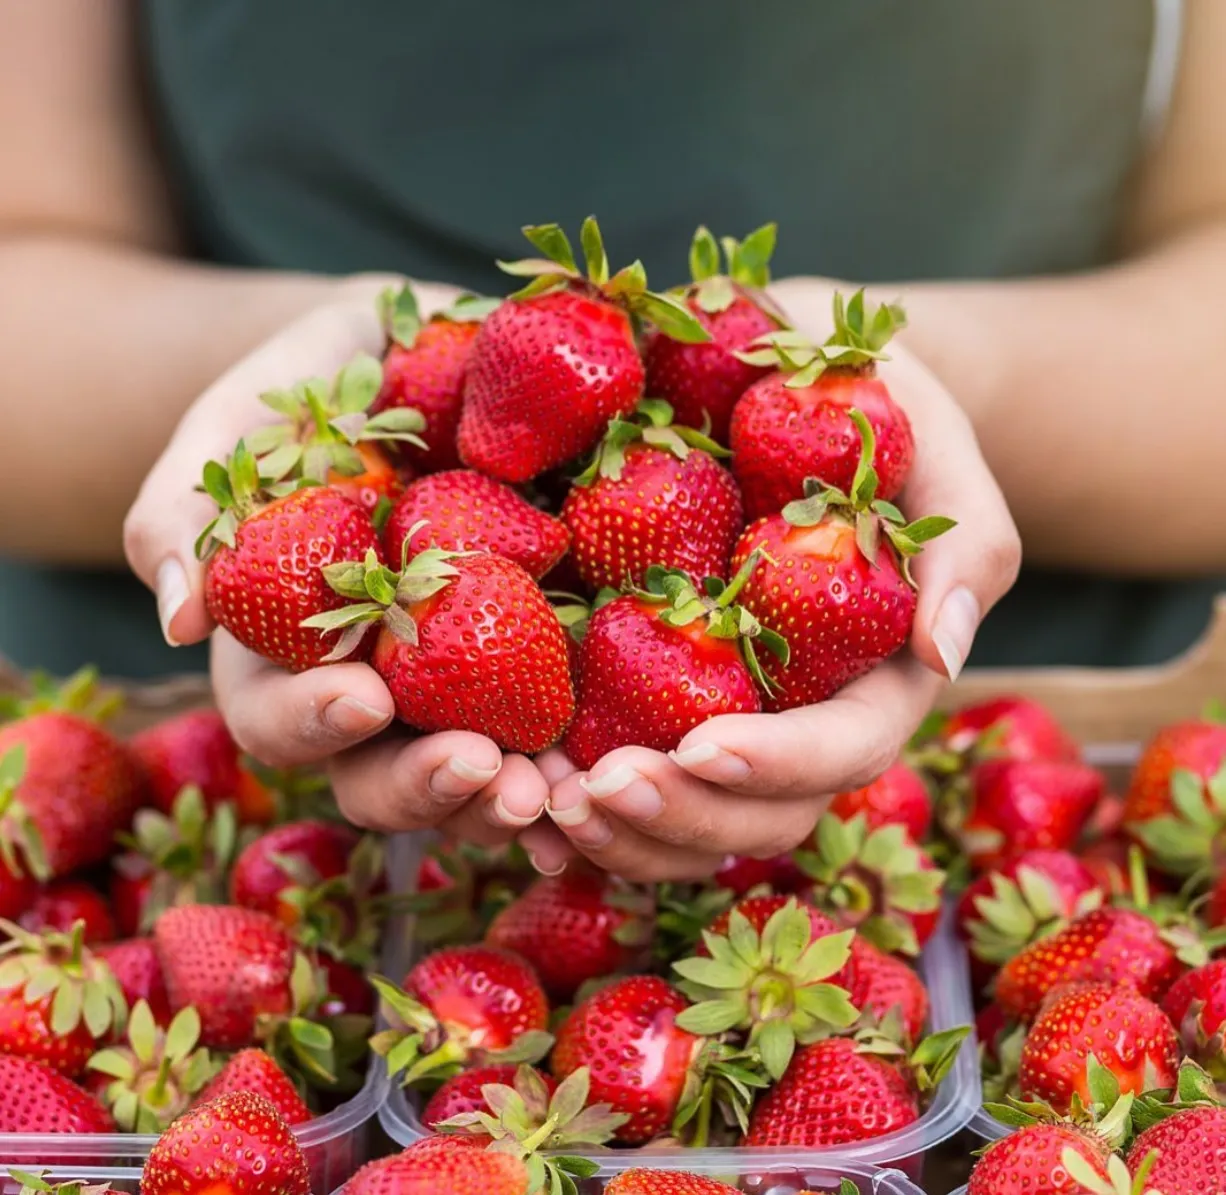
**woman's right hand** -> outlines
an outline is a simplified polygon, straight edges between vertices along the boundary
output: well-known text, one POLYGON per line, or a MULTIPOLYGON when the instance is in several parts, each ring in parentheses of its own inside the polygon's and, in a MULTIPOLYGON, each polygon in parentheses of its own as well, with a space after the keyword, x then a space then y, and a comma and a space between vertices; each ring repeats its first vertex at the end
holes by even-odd
MULTIPOLYGON (((194 541, 215 511, 209 498, 195 490, 208 459, 225 460, 241 437, 276 417, 259 402, 259 394, 316 375, 331 376, 358 351, 381 355, 384 342, 374 303, 381 288, 401 280, 365 275, 339 282, 334 298, 288 326, 225 373, 191 405, 142 487, 125 521, 125 550, 132 569, 155 592, 163 633, 172 644, 196 643, 212 633, 211 674, 218 707, 241 748, 271 766, 325 765, 342 812, 356 824, 385 832, 438 828, 461 839, 494 845, 511 839, 543 811, 549 787, 534 764, 523 756, 505 755, 491 739, 461 730, 416 737, 394 723, 394 700, 381 679, 366 663, 341 663, 293 675, 260 659, 211 622, 203 597, 203 567, 194 555, 194 541)), ((414 284, 424 315, 448 305, 457 294, 451 287, 414 284)))

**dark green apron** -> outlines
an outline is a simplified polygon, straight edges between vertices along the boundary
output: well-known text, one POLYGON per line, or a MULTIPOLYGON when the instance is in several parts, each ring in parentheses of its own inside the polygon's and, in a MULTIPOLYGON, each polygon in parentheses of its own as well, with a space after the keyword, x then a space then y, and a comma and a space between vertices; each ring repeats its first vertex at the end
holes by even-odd
MULTIPOLYGON (((816 273, 863 280, 954 277, 997 278, 1083 269, 1106 262, 1127 175, 1138 155, 1155 22, 1152 0, 1031 0, 1003 5, 971 0, 757 0, 624 0, 615 4, 575 4, 573 0, 424 4, 395 0, 145 0, 144 47, 166 155, 200 256, 222 263, 339 272, 388 269, 488 289, 506 285, 489 262, 521 253, 520 224, 556 219, 574 228, 589 211, 599 214, 614 258, 643 257, 657 285, 681 279, 690 232, 698 221, 735 234, 776 218, 782 229, 775 273, 816 273)), ((974 663, 1118 663, 1165 658, 1190 642, 1206 622, 1211 583, 1126 583, 1079 575, 1028 575, 979 636, 974 663)), ((136 586, 0 567, 0 652, 61 670, 93 658, 109 673, 151 673, 199 659, 160 650, 152 604, 136 586)))

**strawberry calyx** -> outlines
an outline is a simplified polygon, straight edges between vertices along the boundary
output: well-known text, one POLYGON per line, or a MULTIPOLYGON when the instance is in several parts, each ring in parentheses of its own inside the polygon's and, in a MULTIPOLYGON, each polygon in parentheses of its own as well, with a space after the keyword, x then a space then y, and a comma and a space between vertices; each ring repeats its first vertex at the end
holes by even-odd
POLYGON ((577 644, 582 644, 594 606, 581 596, 559 591, 545 591, 545 595, 549 600, 559 622, 570 637, 577 644))
POLYGON ((631 444, 642 443, 668 452, 681 461, 686 460, 692 450, 700 450, 715 458, 728 458, 732 453, 700 430, 673 424, 674 409, 667 401, 660 399, 641 399, 632 417, 611 419, 605 436, 597 447, 587 468, 574 479, 574 484, 587 487, 600 479, 619 481, 625 465, 625 451, 631 444))
POLYGON ((0 991, 20 989, 26 1003, 31 1004, 50 998, 47 1024, 56 1036, 67 1036, 83 1024, 93 1038, 100 1039, 123 1027, 128 1014, 127 1005, 120 986, 106 963, 92 954, 84 945, 84 920, 77 920, 68 933, 50 930, 35 933, 0 918, 0 930, 9 938, 0 948, 0 991))
POLYGON ((573 1178, 588 1178, 598 1170, 598 1164, 588 1159, 559 1155, 559 1151, 580 1147, 597 1148, 610 1142, 616 1129, 629 1120, 629 1115, 614 1112, 609 1104, 588 1104, 591 1074, 586 1066, 575 1069, 551 1092, 540 1074, 532 1066, 520 1065, 511 1084, 484 1084, 480 1090, 488 1109, 458 1114, 434 1126, 437 1132, 488 1138, 490 1151, 510 1153, 528 1164, 529 1190, 574 1191, 573 1178), (540 1157, 541 1151, 550 1151, 549 1159, 540 1157))
POLYGON ((1174 1089, 1150 1091, 1138 1097, 1130 1115, 1134 1131, 1140 1132, 1182 1111, 1202 1106, 1221 1106, 1223 1102, 1221 1093, 1210 1074, 1193 1059, 1184 1059, 1179 1068, 1174 1089))
POLYGON ((467 1028, 457 1023, 443 1023, 424 1005, 385 977, 372 975, 370 981, 381 998, 381 1011, 391 1027, 370 1038, 370 1049, 385 1059, 390 1078, 400 1075, 403 1086, 435 1085, 455 1075, 467 1066, 539 1062, 553 1046, 553 1035, 543 1031, 530 1031, 522 1034, 505 1050, 489 1050, 473 1045, 467 1028))
POLYGON ((14 878, 21 879, 28 873, 42 883, 51 878, 51 870, 46 855, 42 835, 36 823, 24 805, 17 797, 17 789, 26 774, 27 754, 24 744, 18 744, 0 756, 0 866, 4 866, 14 878))
POLYGON ((797 527, 814 527, 830 514, 854 524, 857 546, 870 564, 876 565, 882 534, 897 553, 905 579, 914 586, 909 567, 909 560, 922 551, 923 545, 956 526, 955 521, 944 516, 926 516, 908 523, 899 509, 891 503, 876 498, 878 475, 872 463, 875 455, 875 435, 869 422, 861 411, 853 407, 847 412, 861 436, 861 452, 850 491, 846 493, 811 477, 804 482, 804 498, 789 503, 781 513, 788 523, 797 527))
POLYGON ((119 691, 100 686, 98 670, 92 666, 85 666, 64 680, 59 680, 42 671, 33 671, 24 680, 24 693, 0 695, 0 722, 47 712, 71 713, 96 722, 106 722, 123 708, 123 696, 119 691))
POLYGON ((1172 771, 1170 783, 1171 813, 1148 820, 1130 823, 1127 827, 1130 834, 1144 845, 1158 867, 1177 876, 1188 877, 1198 885, 1213 878, 1226 861, 1226 761, 1208 780, 1188 769, 1177 768, 1172 771))
POLYGON ((676 1016, 677 1026, 707 1038, 736 1031, 757 1054, 766 1073, 776 1081, 783 1076, 797 1045, 808 1044, 854 1023, 859 1015, 844 988, 827 981, 846 967, 855 930, 848 930, 813 939, 809 913, 793 898, 773 913, 759 933, 739 908, 732 908, 726 933, 703 932, 702 939, 710 957, 692 956, 673 963, 680 989, 694 1004, 676 1016))
POLYGON ((585 269, 581 272, 567 234, 556 224, 523 226, 523 234, 544 257, 510 262, 498 261, 497 266, 509 275, 532 279, 510 297, 514 300, 523 300, 563 288, 578 289, 622 306, 638 319, 648 321, 668 337, 687 343, 706 343, 712 336, 681 299, 671 294, 648 291, 646 271, 641 261, 636 261, 611 276, 602 236, 595 217, 588 216, 582 224, 580 237, 585 269))
POLYGON ((1078 1185, 1079 1189, 1092 1195, 1164 1195, 1159 1191, 1146 1185, 1148 1176, 1159 1156, 1158 1151, 1154 1149, 1144 1158, 1135 1175, 1131 1175, 1124 1160, 1116 1154, 1110 1155, 1106 1163, 1107 1177, 1103 1178, 1080 1152, 1067 1146, 1061 1153, 1061 1161, 1070 1178, 1078 1185))
POLYGON ((1077 1091, 1073 1093, 1067 1115, 1058 1113, 1046 1102, 1039 1100, 1025 1101, 1010 1095, 1000 1102, 984 1102, 984 1110, 1006 1127, 1016 1128, 1038 1123, 1073 1125, 1098 1137, 1112 1150, 1122 1147, 1134 1130, 1134 1123, 1139 1107, 1148 1097, 1137 1097, 1132 1093, 1121 1093, 1117 1077, 1091 1054, 1087 1060, 1087 1073, 1090 1098, 1088 1104, 1077 1091))
POLYGON ((770 282, 769 262, 776 244, 777 224, 769 223, 758 228, 739 241, 731 237, 721 237, 718 242, 706 226, 699 226, 694 234, 689 254, 689 265, 693 284, 687 290, 702 312, 713 315, 725 310, 734 302, 739 292, 749 294, 753 302, 774 318, 782 326, 785 322, 761 292, 770 282), (721 270, 720 251, 722 246, 725 267, 721 270))
MULTIPOLYGON (((657 906, 653 954, 658 963, 667 964, 682 956, 690 954, 701 940, 703 930, 731 906, 738 896, 727 888, 666 882, 657 885, 657 906)), ((752 891, 744 895, 757 895, 752 891)))
POLYGON ((1226 925, 1208 929, 1178 896, 1152 896, 1146 866, 1146 858, 1142 850, 1134 845, 1129 852, 1129 893, 1114 900, 1113 905, 1141 914, 1159 927, 1161 940, 1175 953, 1178 960, 1191 969, 1209 963, 1212 953, 1226 946, 1226 925))
POLYGON ((864 813, 845 820, 829 812, 818 821, 814 836, 814 849, 796 852, 796 864, 815 882, 807 897, 840 924, 856 928, 861 935, 888 953, 919 954, 920 944, 908 914, 934 913, 939 909, 946 876, 940 869, 922 869, 926 853, 912 842, 905 827, 894 822, 871 831, 864 813))
POLYGON ((986 1042, 980 1042, 980 1057, 984 1103, 999 1102, 1016 1090, 1020 1073, 1021 1057, 1027 1034, 1025 1025, 1016 1024, 1008 1027, 998 1035, 989 1050, 986 1042))
POLYGON ((914 1045, 910 1042, 900 1009, 893 1007, 882 1018, 866 1015, 853 1036, 858 1053, 871 1054, 890 1062, 907 1075, 915 1089, 921 1094, 928 1094, 936 1090, 954 1064, 963 1043, 972 1031, 971 1025, 959 1026, 930 1034, 914 1045))
MULTIPOLYGON (((388 340, 406 350, 413 347, 424 323, 413 287, 408 281, 401 286, 384 288, 377 300, 377 313, 388 340)), ((501 300, 467 293, 459 296, 453 304, 430 317, 431 321, 442 320, 455 323, 480 322, 498 306, 501 300)))
POLYGON ((10 1178, 21 1186, 18 1195, 107 1195, 114 1190, 110 1182, 92 1183, 76 1180, 53 1184, 49 1183, 43 1176, 44 1172, 34 1172, 11 1168, 7 1172, 10 1178))
POLYGON ((353 1061, 357 1048, 354 1042, 368 1032, 369 1018, 350 1015, 321 1017, 319 1010, 328 993, 328 984, 321 970, 307 953, 295 950, 289 981, 291 1006, 288 1014, 262 1013, 256 1016, 254 1042, 263 1046, 280 1068, 294 1079, 328 1090, 344 1089, 352 1078, 344 1067, 353 1061))
POLYGON ((201 1025, 197 1008, 189 1005, 178 1012, 165 1031, 157 1025, 147 1002, 142 999, 132 1009, 127 1028, 127 1044, 108 1047, 95 1053, 86 1064, 89 1070, 110 1078, 100 1097, 110 1109, 118 1127, 124 1132, 159 1133, 188 1108, 193 1098, 205 1085, 217 1069, 206 1048, 198 1047, 201 1025))
POLYGON ((691 1061, 670 1130, 676 1140, 691 1148, 706 1148, 720 1133, 721 1128, 737 1129, 737 1141, 749 1131, 749 1115, 758 1093, 770 1086, 759 1051, 715 1036, 704 1040, 691 1061))

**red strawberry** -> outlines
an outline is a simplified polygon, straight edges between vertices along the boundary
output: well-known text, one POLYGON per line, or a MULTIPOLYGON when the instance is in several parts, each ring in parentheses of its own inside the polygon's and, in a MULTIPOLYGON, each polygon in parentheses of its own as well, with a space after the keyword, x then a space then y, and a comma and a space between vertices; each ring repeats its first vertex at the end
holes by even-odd
POLYGON ((851 411, 860 410, 872 429, 877 451, 870 448, 868 463, 874 466, 878 480, 876 497, 891 501, 901 490, 914 458, 914 439, 909 420, 876 373, 876 362, 885 357, 881 351, 905 320, 901 307, 885 305, 866 311, 863 291, 857 292, 846 305, 838 292, 834 299, 835 332, 823 347, 810 346, 801 334, 785 331, 766 336, 767 346, 741 355, 744 361, 777 369, 748 388, 734 408, 730 430, 734 472, 741 484, 747 515, 751 520, 778 513, 787 503, 803 498, 806 478, 819 478, 824 486, 848 492, 855 491, 861 446, 851 411))
POLYGON ((128 825, 142 797, 139 773, 127 748, 96 723, 75 713, 50 711, 28 715, 0 728, 0 854, 11 873, 19 870, 43 879, 66 874, 107 858, 116 833, 128 825))
POLYGON ((328 475, 328 485, 375 517, 402 496, 407 479, 406 471, 394 463, 385 448, 373 443, 360 443, 354 446, 361 472, 351 475, 331 471, 328 475))
POLYGON ((509 952, 483 945, 446 948, 426 956, 409 971, 400 990, 383 978, 372 978, 393 1028, 373 1038, 371 1047, 387 1058, 391 1075, 404 1070, 404 1084, 411 1085, 425 1078, 447 1078, 462 1066, 538 1060, 547 1050, 552 1040, 546 1032, 549 1014, 548 1000, 533 969, 522 959, 509 952))
POLYGON ((1146 746, 1134 770, 1126 798, 1125 820, 1129 823, 1141 823, 1172 813, 1172 783, 1177 772, 1189 772, 1207 783, 1226 765, 1226 724, 1205 719, 1195 719, 1173 724, 1158 731, 1146 746))
POLYGON ((458 443, 463 462, 499 480, 521 483, 592 448, 609 419, 628 413, 643 395, 644 371, 636 346, 632 315, 649 318, 666 334, 697 343, 710 336, 680 300, 646 291, 646 275, 638 262, 611 278, 596 221, 589 218, 581 230, 588 277, 581 275, 564 232, 556 225, 527 227, 524 234, 548 260, 516 263, 508 271, 532 279, 528 286, 503 303, 486 319, 473 348, 466 380, 458 443))
POLYGON ((358 602, 347 609, 307 619, 305 625, 326 631, 345 627, 341 642, 330 658, 343 658, 371 621, 381 621, 371 663, 390 688, 400 719, 424 731, 467 729, 483 733, 510 751, 535 752, 554 744, 570 720, 574 705, 565 632, 540 588, 519 565, 495 555, 447 553, 433 547, 414 556, 399 574, 382 566, 372 550, 363 562, 324 570, 337 592, 358 602))
POLYGON ((1065 850, 1072 847, 1105 788, 1103 776, 1094 769, 1079 763, 993 759, 972 768, 963 785, 952 789, 943 811, 944 823, 966 852, 973 869, 996 868, 1009 859, 1029 850, 1065 850))
POLYGON ((1178 1036, 1166 1015, 1157 1005, 1137 994, 1130 986, 1105 983, 1077 984, 1054 994, 1042 1008, 1026 1036, 1021 1058, 1020 1085, 1023 1098, 1044 1101, 1061 1114, 1070 1112, 1074 1094, 1085 1107, 1092 1107, 1090 1057, 1113 1074, 1121 1092, 1138 1094, 1158 1088, 1174 1087, 1180 1054, 1178 1036))
POLYGON ((84 943, 91 945, 111 941, 117 936, 114 920, 106 899, 92 887, 80 881, 65 880, 55 882, 42 889, 19 921, 23 928, 35 933, 48 929, 68 933, 77 921, 83 922, 84 943))
POLYGON ((1077 917, 1063 929, 1032 944, 1000 968, 995 985, 995 998, 1005 1012, 1017 1020, 1030 1021, 1035 1017, 1048 993, 1059 985, 1084 981, 1131 985, 1141 996, 1159 1001, 1185 968, 1177 952, 1175 934, 1160 928, 1153 920, 1138 912, 1123 908, 1100 908, 1077 917))
POLYGON ((716 1179, 687 1172, 637 1168, 633 1168, 615 1175, 604 1188, 604 1195, 738 1195, 739 1189, 716 1179))
POLYGON ((1081 761, 1081 751, 1078 744, 1040 703, 1020 696, 1005 696, 966 706, 950 714, 939 730, 937 741, 945 749, 959 755, 1000 756, 1011 759, 1052 761, 1072 763, 1081 761))
POLYGON ((160 722, 133 736, 128 745, 145 773, 151 804, 163 813, 170 814, 181 791, 190 785, 200 790, 206 807, 211 811, 222 802, 233 802, 243 823, 269 821, 273 796, 267 787, 244 763, 240 752, 219 713, 210 709, 190 711, 160 722))
POLYGON ((1226 873, 1222 873, 1214 882, 1209 894, 1203 913, 1208 925, 1215 928, 1226 925, 1226 873))
POLYGON ((381 297, 380 308, 389 342, 383 360, 383 382, 371 410, 377 414, 389 409, 408 408, 420 413, 424 422, 421 432, 425 447, 406 443, 399 445, 399 455, 421 473, 457 468, 460 463, 456 445, 465 376, 481 321, 494 304, 468 295, 423 324, 412 289, 407 284, 398 291, 389 290, 381 297))
POLYGON ((371 1016, 374 1011, 374 991, 362 970, 338 959, 326 951, 321 951, 318 961, 326 994, 320 1004, 320 1014, 326 1017, 348 1014, 359 1016, 371 1016))
MULTIPOLYGON (((1132 892, 1131 865, 1131 855, 1138 849, 1131 841, 1121 835, 1114 835, 1094 840, 1081 847, 1077 857, 1090 873, 1098 887, 1110 898, 1128 897, 1132 892)), ((1155 886, 1155 880, 1162 877, 1146 868, 1146 872, 1150 886, 1155 886)))
POLYGON ((459 1136, 434 1136, 421 1139, 399 1154, 370 1162, 359 1169, 341 1190, 342 1195, 444 1195, 522 1195, 531 1188, 528 1164, 515 1154, 485 1150, 477 1141, 459 1136))
POLYGON ((905 562, 926 542, 954 526, 946 517, 930 516, 906 525, 895 509, 874 507, 877 481, 872 465, 874 433, 862 413, 853 409, 850 417, 863 436, 861 459, 850 494, 808 485, 806 498, 747 527, 733 553, 733 567, 740 569, 756 550, 766 557, 745 585, 741 601, 750 612, 788 639, 791 653, 788 663, 764 660, 764 673, 778 688, 769 693, 764 705, 773 710, 788 709, 820 702, 900 649, 910 637, 917 599, 905 562))
POLYGON ((100 945, 94 951, 95 957, 106 963, 118 983, 128 1007, 132 1007, 140 1000, 147 1001, 156 1023, 161 1026, 168 1025, 172 1016, 159 957, 152 938, 141 937, 100 945))
POLYGON ((914 843, 922 842, 928 834, 932 815, 932 799, 923 778, 906 763, 899 761, 892 765, 876 779, 863 788, 835 794, 829 807, 830 812, 845 820, 863 813, 871 831, 889 824, 899 824, 905 827, 914 843))
POLYGON ((1088 1189, 1069 1175, 1066 1160, 1070 1152, 1081 1158, 1094 1175, 1106 1182, 1110 1148, 1101 1138, 1070 1123, 1039 1122, 1026 1125, 988 1146, 972 1171, 965 1195, 1075 1195, 1088 1189))
MULTIPOLYGON (((11 864, 0 856, 0 919, 18 920, 33 904, 41 892, 38 882, 23 866, 20 860, 14 857, 11 864)), ((4 844, 0 842, 0 855, 4 852, 4 844)), ((4 762, 0 761, 0 770, 4 762)))
POLYGON ((769 652, 786 660, 787 647, 783 640, 734 603, 760 558, 751 556, 731 583, 712 582, 703 595, 686 573, 649 569, 646 588, 608 603, 591 616, 580 649, 579 695, 575 715, 564 741, 566 753, 577 766, 586 769, 609 752, 625 745, 638 745, 665 752, 676 747, 687 732, 712 717, 728 713, 756 713, 762 708, 756 685, 763 675, 753 644, 759 639, 769 652))
MULTIPOLYGON (((246 647, 275 664, 301 673, 328 658, 333 645, 313 629, 302 625, 309 617, 338 609, 346 603, 325 580, 323 567, 380 552, 378 538, 367 511, 326 485, 301 488, 267 502, 260 501, 262 480, 253 454, 241 441, 226 468, 212 461, 205 468, 205 488, 218 504, 222 514, 203 531, 197 549, 206 560, 205 597, 210 616, 246 647)), ((348 645, 351 656, 363 645, 360 637, 348 645)))
POLYGON ((630 970, 643 956, 651 941, 654 906, 650 893, 592 870, 569 868, 558 877, 541 877, 497 915, 484 936, 487 945, 517 953, 533 966, 549 996, 558 1001, 571 1000, 577 989, 591 980, 630 970))
POLYGON ((293 1083, 270 1055, 261 1049, 249 1048, 235 1053, 211 1080, 196 1101, 202 1103, 233 1092, 254 1092, 266 1098, 276 1109, 287 1125, 292 1126, 305 1123, 313 1118, 313 1114, 303 1101, 293 1083))
POLYGON ((1189 971, 1174 983, 1162 1001, 1162 1007, 1180 1035, 1184 1050, 1217 1080, 1226 1079, 1226 960, 1218 959, 1189 971))
POLYGON ((1135 1138, 1127 1156, 1128 1170, 1134 1176, 1142 1175, 1142 1166, 1149 1162, 1149 1167, 1144 1173, 1143 1189, 1176 1195, 1189 1195, 1226 1190, 1226 1106, 1204 1104, 1181 1110, 1146 1129, 1135 1138))
POLYGON ((642 587, 649 566, 686 571, 699 578, 727 575, 731 550, 744 524, 740 494, 732 475, 716 461, 728 452, 694 429, 672 426, 672 411, 668 404, 654 398, 639 402, 637 419, 614 419, 588 468, 577 477, 561 513, 572 534, 572 556, 582 580, 590 589, 642 587))
MULTIPOLYGON (((488 1084, 512 1085, 520 1068, 512 1063, 473 1068, 463 1071, 444 1082, 428 1101, 422 1114, 422 1124, 435 1131, 442 1122, 464 1113, 486 1111, 487 1102, 482 1090, 488 1084)), ((551 1075, 537 1071, 536 1075, 550 1096, 556 1090, 557 1084, 551 1075)))
POLYGON ((141 1178, 141 1195, 216 1195, 224 1190, 237 1195, 310 1195, 310 1179, 307 1160, 289 1126, 266 1097, 250 1092, 233 1092, 188 1110, 159 1138, 148 1156, 141 1178))
POLYGON ((690 251, 690 266, 693 282, 684 295, 691 312, 712 338, 705 344, 684 343, 656 332, 647 339, 644 351, 647 392, 671 403, 679 423, 709 431, 718 441, 725 442, 733 407, 749 385, 770 372, 774 365, 757 366, 746 363, 736 354, 750 349, 757 338, 777 330, 784 323, 761 291, 769 282, 769 260, 775 246, 776 226, 769 223, 749 234, 743 242, 722 238, 727 267, 725 274, 719 274, 719 245, 705 226, 696 231, 690 251))
POLYGON ((805 896, 841 926, 853 928, 875 945, 891 953, 917 955, 937 927, 945 876, 924 850, 912 843, 904 826, 895 823, 871 831, 863 814, 845 821, 834 813, 823 814, 813 834, 813 849, 797 852, 797 861, 812 883, 805 896))
POLYGON ((111 1115, 97 1099, 55 1070, 41 1062, 0 1052, 0 1088, 8 1093, 0 1109, 0 1134, 38 1134, 45 1133, 68 1134, 106 1133, 117 1131, 111 1115))
POLYGON ((404 558, 406 542, 411 556, 431 547, 452 551, 490 552, 517 563, 536 580, 551 570, 566 553, 571 535, 563 523, 532 505, 511 488, 471 470, 458 469, 430 475, 411 484, 393 508, 384 530, 385 557, 396 566, 404 558))
POLYGON ((880 1022, 894 1012, 900 1019, 908 1042, 918 1042, 929 1014, 929 996, 923 982, 915 971, 905 962, 880 950, 858 935, 853 941, 847 980, 848 994, 851 1004, 863 1014, 870 1014, 880 1022))
POLYGON ((750 856, 732 855, 726 857, 714 874, 712 881, 715 887, 725 889, 737 896, 743 896, 755 888, 765 887, 776 893, 787 894, 797 892, 806 885, 806 878, 797 866, 792 852, 766 859, 758 859, 750 856))
POLYGON ((1016 856, 996 869, 978 876, 964 891, 957 909, 959 935, 968 940, 972 957, 988 967, 996 968, 1032 943, 1061 928, 1070 919, 1102 903, 1103 894, 1090 870, 1075 856, 1064 850, 1031 850, 1016 856))

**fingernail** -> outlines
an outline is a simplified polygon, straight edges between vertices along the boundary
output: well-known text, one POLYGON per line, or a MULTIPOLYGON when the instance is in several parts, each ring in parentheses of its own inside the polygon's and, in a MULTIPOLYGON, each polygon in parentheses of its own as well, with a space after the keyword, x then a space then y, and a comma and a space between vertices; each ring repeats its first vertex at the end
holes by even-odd
POLYGON ((569 838, 578 845, 590 848, 599 848, 608 844, 613 838, 613 830, 607 819, 593 808, 589 801, 583 800, 577 805, 567 809, 555 809, 551 804, 547 803, 546 809, 553 822, 562 827, 569 838))
POLYGON ((540 862, 534 853, 530 851, 526 851, 528 859, 532 867, 540 874, 544 876, 551 877, 559 875, 565 870, 567 865, 565 861, 551 867, 547 866, 540 862))
POLYGON ((969 655, 980 620, 980 608, 977 600, 970 590, 960 585, 948 594, 940 607, 932 634, 933 641, 944 665, 946 673, 950 681, 956 680, 962 670, 969 655))
POLYGON ((444 797, 456 797, 470 794, 474 789, 487 783, 498 774, 500 767, 489 769, 477 767, 458 757, 450 757, 447 762, 432 773, 429 782, 430 790, 436 795, 444 797))
POLYGON ((538 820, 541 810, 531 815, 526 816, 514 812, 508 808, 501 794, 496 794, 492 800, 485 805, 486 818, 493 824, 500 827, 512 827, 519 828, 529 826, 538 820))
POLYGON ((619 815, 635 820, 648 821, 657 816, 663 809, 663 798, 657 788, 633 769, 623 765, 595 782, 586 777, 580 779, 580 785, 593 796, 619 815), (613 778, 622 779, 617 774, 623 771, 629 773, 629 781, 612 785, 613 778))
POLYGON ((180 645, 171 632, 170 626, 175 616, 189 597, 188 583, 184 569, 177 559, 169 556, 159 567, 156 576, 156 596, 159 620, 165 640, 172 648, 180 645))
POLYGON ((560 809, 555 807, 550 800, 546 802, 546 810, 550 818, 558 825, 569 827, 577 826, 588 820, 592 812, 590 801, 584 799, 572 807, 560 809))
POLYGON ((668 753, 674 762, 686 770, 696 770, 701 778, 715 783, 730 784, 740 783, 748 777, 753 769, 745 759, 710 742, 703 742, 689 748, 668 753))
POLYGON ((628 765, 623 764, 612 769, 599 778, 585 776, 580 779, 579 783, 590 795, 598 799, 606 798, 618 792, 640 778, 640 773, 628 765))
POLYGON ((333 700, 324 708, 322 716, 326 724, 339 734, 346 737, 365 736, 391 720, 387 714, 350 696, 343 696, 333 700))

